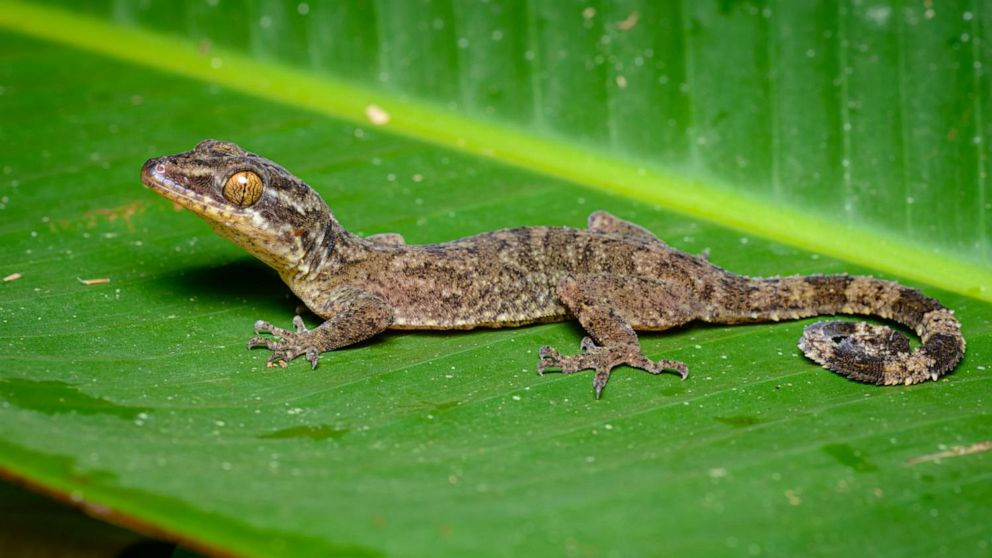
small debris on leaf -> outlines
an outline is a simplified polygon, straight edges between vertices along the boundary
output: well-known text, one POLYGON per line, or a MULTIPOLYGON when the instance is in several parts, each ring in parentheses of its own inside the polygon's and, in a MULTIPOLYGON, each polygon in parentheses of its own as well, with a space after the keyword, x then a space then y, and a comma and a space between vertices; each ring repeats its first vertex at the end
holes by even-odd
POLYGON ((615 24, 616 28, 621 31, 628 31, 637 25, 640 15, 638 11, 634 11, 625 19, 615 24))
POLYGON ((372 124, 378 126, 387 124, 390 120, 390 115, 382 108, 374 104, 366 106, 365 112, 367 117, 372 124))
POLYGON ((966 446, 954 446, 949 449, 935 453, 923 455, 912 458, 907 461, 908 464, 913 465, 928 462, 939 461, 943 459, 964 456, 988 451, 992 450, 992 440, 986 440, 966 446))

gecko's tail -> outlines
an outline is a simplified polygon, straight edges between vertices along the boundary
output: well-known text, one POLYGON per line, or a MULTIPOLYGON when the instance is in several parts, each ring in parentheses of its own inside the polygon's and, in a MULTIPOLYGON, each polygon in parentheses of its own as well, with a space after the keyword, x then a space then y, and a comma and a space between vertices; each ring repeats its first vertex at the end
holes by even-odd
POLYGON ((922 341, 922 346, 912 351, 908 338, 888 327, 859 322, 843 321, 819 322, 806 327, 798 346, 807 356, 824 367, 854 380, 881 385, 913 384, 938 378, 952 370, 963 357, 965 346, 959 322, 952 311, 919 291, 893 282, 862 276, 837 275, 821 276, 816 275, 750 280, 750 300, 755 303, 752 309, 766 319, 794 318, 830 314, 851 314, 868 315, 894 321, 913 329, 922 341), (775 300, 771 307, 761 307, 763 301, 775 300), (791 303, 796 305, 792 309, 782 307, 791 303), (800 301, 807 301, 804 309, 800 301))

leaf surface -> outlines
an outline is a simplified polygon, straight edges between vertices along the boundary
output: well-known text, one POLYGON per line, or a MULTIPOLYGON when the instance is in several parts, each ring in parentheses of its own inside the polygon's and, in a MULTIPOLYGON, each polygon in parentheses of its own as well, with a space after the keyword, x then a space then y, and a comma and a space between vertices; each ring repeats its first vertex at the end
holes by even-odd
MULTIPOLYGON (((682 210, 710 192, 714 204, 756 199, 699 179, 582 146, 599 138, 582 118, 564 115, 550 136, 508 116, 524 104, 505 98, 498 127, 415 100, 395 105, 387 131, 362 121, 367 104, 395 96, 234 53, 222 59, 221 68, 287 71, 249 76, 272 87, 254 92, 230 70, 212 78, 181 51, 154 64, 135 46, 182 44, 138 27, 114 37, 135 42, 100 49, 100 38, 83 32, 86 45, 40 38, 29 22, 0 18, 1 85, 0 276, 18 272, 22 278, 0 284, 0 338, 8 363, 0 372, 0 465, 8 475, 62 494, 99 517, 172 534, 201 550, 256 555, 552 555, 929 554, 975 555, 989 552, 989 453, 977 452, 919 460, 958 447, 973 448, 990 437, 987 399, 992 309, 982 293, 984 265, 944 254, 908 266, 919 245, 905 245, 884 270, 831 259, 797 233, 791 246, 767 240, 771 229, 748 231, 756 216, 730 222, 726 208, 703 205, 687 214, 660 209, 640 188, 619 196, 595 182, 630 183, 642 167, 650 185, 701 187, 675 207, 682 210), (204 136, 230 139, 279 162, 319 190, 344 225, 358 233, 400 232, 411 242, 437 242, 510 225, 582 225, 589 212, 602 208, 641 224, 681 249, 696 253, 709 249, 716 264, 751 275, 902 271, 918 280, 941 275, 937 262, 965 271, 967 282, 940 282, 955 293, 908 280, 958 311, 969 346, 965 362, 943 382, 885 389, 853 383, 815 367, 794 348, 805 322, 725 328, 695 326, 643 339, 648 355, 685 360, 693 371, 688 381, 620 369, 599 402, 592 399, 590 375, 535 375, 537 349, 544 344, 577 350, 582 331, 574 324, 450 333, 390 333, 355 348, 324 355, 320 368, 265 369, 265 352, 243 349, 256 318, 288 324, 297 303, 274 274, 216 235, 202 221, 142 189, 136 175, 145 158, 187 149, 204 136), (353 96, 343 100, 314 97, 313 83, 353 96), (99 278, 111 282, 86 286, 78 280, 99 278)), ((871 263, 887 233, 865 235, 873 225, 846 221, 767 208, 758 216, 850 236, 849 260, 871 263)), ((455 90, 409 77, 396 90, 439 99, 455 90)), ((74 21, 82 30, 100 22, 57 11, 50 28, 74 21)), ((254 37, 245 52, 292 47, 254 37)), ((395 38, 394 53, 419 51, 395 38)), ((507 69, 508 88, 523 79, 507 69)), ((719 34, 704 18, 697 18, 705 32, 719 34)))

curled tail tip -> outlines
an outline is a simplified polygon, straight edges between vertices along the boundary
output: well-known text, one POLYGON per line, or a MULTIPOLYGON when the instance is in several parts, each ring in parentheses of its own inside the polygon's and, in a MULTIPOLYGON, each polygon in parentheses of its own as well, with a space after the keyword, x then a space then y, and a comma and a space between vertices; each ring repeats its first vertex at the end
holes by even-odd
POLYGON ((799 347, 806 356, 826 369, 833 371, 853 380, 875 384, 884 384, 886 363, 910 351, 908 341, 901 334, 883 326, 873 326, 864 322, 836 321, 816 322, 806 327, 800 340, 799 347))
POLYGON ((885 326, 872 325, 864 322, 830 321, 811 324, 805 328, 799 347, 807 357, 824 367, 853 380, 880 385, 910 385, 929 380, 936 380, 954 368, 963 355, 963 340, 959 334, 955 336, 937 332, 927 336, 923 347, 915 351, 911 350, 908 339, 904 335, 885 326))

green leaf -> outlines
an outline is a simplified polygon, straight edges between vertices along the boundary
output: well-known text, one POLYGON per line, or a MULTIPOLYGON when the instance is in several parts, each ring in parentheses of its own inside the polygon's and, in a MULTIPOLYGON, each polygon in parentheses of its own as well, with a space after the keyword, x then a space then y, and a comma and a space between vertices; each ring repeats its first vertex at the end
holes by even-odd
MULTIPOLYGON (((652 114, 654 98, 617 99, 626 93, 596 87, 598 93, 586 99, 588 72, 566 64, 571 37, 552 34, 545 45, 569 71, 550 79, 547 69, 531 69, 526 85, 535 88, 531 101, 536 104, 528 130, 511 125, 525 116, 511 112, 503 122, 493 122, 442 109, 435 104, 408 101, 408 93, 419 93, 458 106, 435 77, 440 70, 405 46, 394 54, 393 43, 408 33, 396 28, 382 37, 371 31, 365 35, 382 49, 383 80, 391 84, 393 70, 404 76, 401 94, 216 48, 208 37, 197 44, 162 35, 122 29, 76 15, 16 3, 2 16, 12 29, 192 77, 352 122, 367 124, 369 107, 387 108, 390 131, 653 203, 742 230, 991 301, 992 249, 989 245, 988 150, 985 122, 970 115, 982 113, 982 86, 992 87, 978 72, 970 89, 953 90, 963 113, 939 111, 927 105, 912 112, 920 120, 940 116, 938 123, 920 124, 896 138, 874 138, 875 130, 893 126, 886 114, 859 108, 866 104, 890 105, 891 92, 874 83, 850 90, 846 38, 837 56, 845 61, 838 77, 823 69, 817 79, 837 105, 822 108, 840 111, 839 123, 808 120, 808 92, 778 95, 761 84, 741 107, 741 89, 724 96, 719 79, 711 81, 701 104, 711 115, 668 98, 669 114, 652 114), (698 118, 702 123, 690 124, 674 138, 641 137, 639 130, 649 123, 698 118), (801 185, 786 192, 780 174, 807 164, 816 165, 785 182, 801 185), (804 186, 837 168, 845 169, 837 179, 811 189, 804 186), (783 138, 839 135, 830 125, 840 126, 839 140, 788 141, 783 138), (802 101, 785 112, 790 126, 780 129, 783 114, 771 104, 802 101), (918 149, 926 163, 911 172, 909 148, 918 149), (659 140, 678 153, 653 153, 659 140), (757 142, 752 129, 774 124, 757 142), (824 145, 829 143, 838 156, 824 161, 824 145), (621 119, 617 105, 638 107, 621 119), (625 135, 638 137, 639 146, 622 144, 625 135), (950 164, 942 165, 939 149, 947 149, 950 164), (917 135, 925 140, 921 146, 906 144, 917 135), (950 183, 936 194, 934 180, 950 183), (957 141, 963 133, 972 139, 967 145, 957 141), (929 209, 922 215, 915 209, 918 202, 929 209), (545 88, 556 97, 549 105, 545 88), (872 149, 854 149, 855 141, 872 149)), ((287 26, 284 6, 259 2, 259 25, 251 28, 251 49, 269 57, 289 57, 287 44, 308 38, 287 26)), ((721 35, 721 25, 740 31, 769 24, 749 20, 775 12, 750 6, 721 14, 655 14, 662 19, 682 17, 687 37, 721 35)), ((433 29, 451 15, 439 12, 428 26, 425 19, 418 28, 425 52, 435 52, 433 29)), ((764 60, 748 79, 775 84, 777 75, 764 60)), ((171 3, 167 12, 148 11, 145 16, 157 24, 176 25, 171 3)), ((955 42, 954 57, 937 55, 935 60, 952 67, 961 65, 962 47, 955 42)), ((595 45, 591 42, 580 66, 607 59, 595 45)), ((968 65, 979 67, 992 54, 967 51, 968 65)), ((818 15, 784 10, 785 18, 808 23, 818 15)), ((879 7, 865 17, 888 21, 892 8, 879 7)), ((691 89, 690 74, 706 83, 705 76, 685 68, 681 88, 691 89)), ((532 14, 531 26, 559 19, 555 14, 532 14)), ((923 97, 946 95, 945 85, 935 82, 923 97)), ((972 25, 987 14, 962 11, 961 19, 972 25)), ((913 109, 901 88, 900 118, 913 109)), ((688 45, 676 54, 687 66, 694 55, 688 45)), ((877 53, 861 71, 867 74, 877 71, 877 53)), ((730 42, 718 52, 736 56, 738 45, 730 42)), ((226 23, 222 13, 213 13, 202 22, 226 23)), ((421 19, 431 11, 418 8, 404 14, 421 19)), ((587 29, 596 8, 581 11, 587 29)), ((821 33, 847 35, 844 26, 821 33)), ((449 72, 449 79, 466 79, 463 72, 449 72)), ((805 61, 784 66, 805 71, 805 61)), ((720 62, 699 69, 740 65, 720 62)), ((501 44, 485 51, 503 55, 501 44)), ((668 83, 672 78, 664 73, 657 78, 668 83)), ((930 29, 917 34, 930 39, 930 29)))
POLYGON ((881 7, 806 8, 727 2, 708 6, 590 4, 558 12, 547 6, 357 3, 336 6, 252 2, 244 11, 228 3, 88 3, 91 16, 37 4, 7 3, 0 12, 0 275, 22 274, 0 285, 0 338, 8 364, 0 373, 0 469, 63 496, 99 517, 175 537, 202 551, 259 555, 496 555, 983 554, 989 549, 988 412, 985 406, 992 321, 985 191, 988 142, 988 121, 979 115, 988 85, 989 47, 977 40, 992 16, 988 9, 881 7), (255 318, 287 324, 297 303, 274 274, 213 233, 202 221, 143 190, 136 175, 145 158, 187 149, 206 136, 233 140, 286 166, 320 191, 345 226, 364 234, 399 231, 411 242, 435 242, 511 225, 582 224, 590 211, 603 208, 643 225, 690 253, 710 249, 715 263, 749 275, 861 271, 901 278, 957 310, 970 346, 965 361, 944 381, 911 387, 879 388, 849 382, 806 361, 794 347, 804 322, 724 328, 695 326, 643 339, 646 353, 689 362, 689 380, 618 370, 601 401, 593 401, 589 375, 535 375, 538 346, 577 347, 582 331, 574 324, 466 332, 391 333, 357 347, 324 355, 320 368, 265 369, 265 352, 243 349, 255 318), (365 114, 373 103, 389 113, 389 124, 375 127, 365 114), (948 68, 978 68, 966 79, 948 68))

